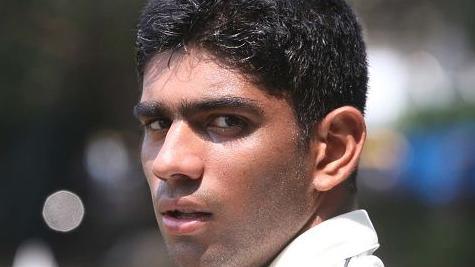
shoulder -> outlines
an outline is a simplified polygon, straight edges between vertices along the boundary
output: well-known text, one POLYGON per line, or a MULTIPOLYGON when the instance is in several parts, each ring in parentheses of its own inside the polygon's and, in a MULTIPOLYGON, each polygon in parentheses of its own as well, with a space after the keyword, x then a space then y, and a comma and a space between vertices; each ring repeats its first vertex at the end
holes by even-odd
POLYGON ((269 267, 289 267, 293 266, 306 267, 318 266, 333 267, 384 267, 382 261, 377 257, 372 255, 375 250, 379 247, 378 237, 366 211, 362 210, 356 210, 327 220, 309 229, 297 237, 285 248, 276 257, 269 267))

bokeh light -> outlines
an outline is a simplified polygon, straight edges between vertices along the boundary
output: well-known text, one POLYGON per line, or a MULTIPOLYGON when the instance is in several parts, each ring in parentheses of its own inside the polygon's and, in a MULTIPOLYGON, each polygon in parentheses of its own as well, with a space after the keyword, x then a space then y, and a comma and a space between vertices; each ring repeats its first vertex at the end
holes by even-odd
POLYGON ((79 196, 69 191, 61 190, 50 195, 46 200, 43 207, 43 212, 42 212, 44 220, 48 227, 56 231, 63 232, 68 232, 73 230, 77 228, 81 223, 83 219, 85 213, 85 209, 82 201, 79 196))
POLYGON ((28 240, 18 247, 13 262, 12 267, 59 267, 50 248, 43 242, 39 240, 28 240))
POLYGON ((400 117, 407 106, 407 102, 408 72, 406 63, 403 61, 401 56, 396 50, 388 48, 370 48, 368 52, 369 74, 368 95, 366 113, 367 124, 371 128, 387 127, 396 121, 400 117))
POLYGON ((455 90, 449 90, 446 88, 453 88, 450 77, 435 55, 423 50, 419 50, 409 55, 408 64, 410 72, 409 77, 411 87, 409 91, 408 91, 411 98, 411 102, 422 108, 436 107, 440 108, 454 103, 455 99, 455 90))
POLYGON ((97 182, 101 184, 109 185, 117 183, 121 179, 125 179, 129 170, 129 159, 126 147, 123 141, 117 133, 105 131, 97 133, 91 137, 87 144, 85 156, 86 169, 90 176, 97 182))

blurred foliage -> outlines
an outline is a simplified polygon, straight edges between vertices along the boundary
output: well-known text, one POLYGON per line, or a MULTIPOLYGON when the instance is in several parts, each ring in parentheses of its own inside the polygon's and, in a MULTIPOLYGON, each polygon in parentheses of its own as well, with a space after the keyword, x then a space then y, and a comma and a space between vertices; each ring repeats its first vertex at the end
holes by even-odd
POLYGON ((475 230, 472 226, 475 219, 473 198, 442 206, 432 206, 416 201, 405 193, 393 194, 389 197, 382 195, 373 195, 369 192, 362 190, 360 196, 361 205, 368 208, 372 215, 372 219, 379 235, 381 247, 376 254, 381 256, 387 266, 424 266, 445 267, 450 266, 467 267, 471 266, 475 258, 472 252, 472 239, 475 234, 475 230))
POLYGON ((461 29, 468 34, 468 44, 475 50, 475 21, 472 16, 475 9, 475 2, 471 0, 459 0, 453 1, 433 0, 349 0, 354 6, 363 19, 364 27, 374 38, 376 33, 382 31, 390 34, 385 35, 386 38, 390 38, 387 42, 402 40, 409 40, 406 45, 419 45, 426 40, 429 35, 442 33, 447 24, 454 29, 461 29))
POLYGON ((411 110, 400 120, 399 124, 399 128, 403 129, 407 129, 422 128, 429 129, 435 127, 447 127, 447 125, 452 125, 456 123, 465 122, 469 122, 474 121, 475 117, 475 105, 463 103, 452 105, 452 106, 428 109, 420 110, 411 110))

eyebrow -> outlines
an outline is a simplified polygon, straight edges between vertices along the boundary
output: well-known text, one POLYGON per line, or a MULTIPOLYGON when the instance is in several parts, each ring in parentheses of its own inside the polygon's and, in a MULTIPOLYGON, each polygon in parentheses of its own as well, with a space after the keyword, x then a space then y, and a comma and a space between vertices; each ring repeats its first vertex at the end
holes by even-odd
MULTIPOLYGON (((245 110, 258 115, 263 114, 263 109, 257 104, 255 100, 240 97, 230 96, 223 96, 225 97, 211 98, 207 98, 196 101, 188 102, 190 101, 182 101, 178 110, 179 114, 185 117, 190 116, 197 113, 223 109, 234 109, 245 110)), ((157 101, 143 101, 134 106, 134 116, 139 119, 142 118, 149 118, 165 116, 170 116, 172 109, 164 103, 157 101)))
POLYGON ((166 107, 166 106, 156 101, 149 101, 145 102, 141 102, 135 105, 133 111, 134 116, 138 119, 157 117, 161 117, 165 116, 169 114, 169 110, 166 107))

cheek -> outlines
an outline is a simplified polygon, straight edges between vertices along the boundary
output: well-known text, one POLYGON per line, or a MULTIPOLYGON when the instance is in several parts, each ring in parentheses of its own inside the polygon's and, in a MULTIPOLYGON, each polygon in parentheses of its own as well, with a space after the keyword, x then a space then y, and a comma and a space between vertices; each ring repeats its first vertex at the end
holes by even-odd
POLYGON ((217 192, 231 204, 228 208, 239 213, 250 213, 244 209, 268 205, 273 203, 280 204, 283 198, 287 198, 292 191, 300 191, 305 189, 303 184, 304 170, 302 170, 300 159, 296 150, 296 142, 288 138, 280 140, 276 138, 265 138, 266 136, 261 135, 229 146, 224 145, 211 154, 218 155, 209 161, 213 166, 215 179, 209 182, 205 181, 206 186, 214 187, 213 191, 217 192), (303 186, 298 189, 294 189, 299 184, 303 186), (288 185, 292 182, 292 186, 288 185))

